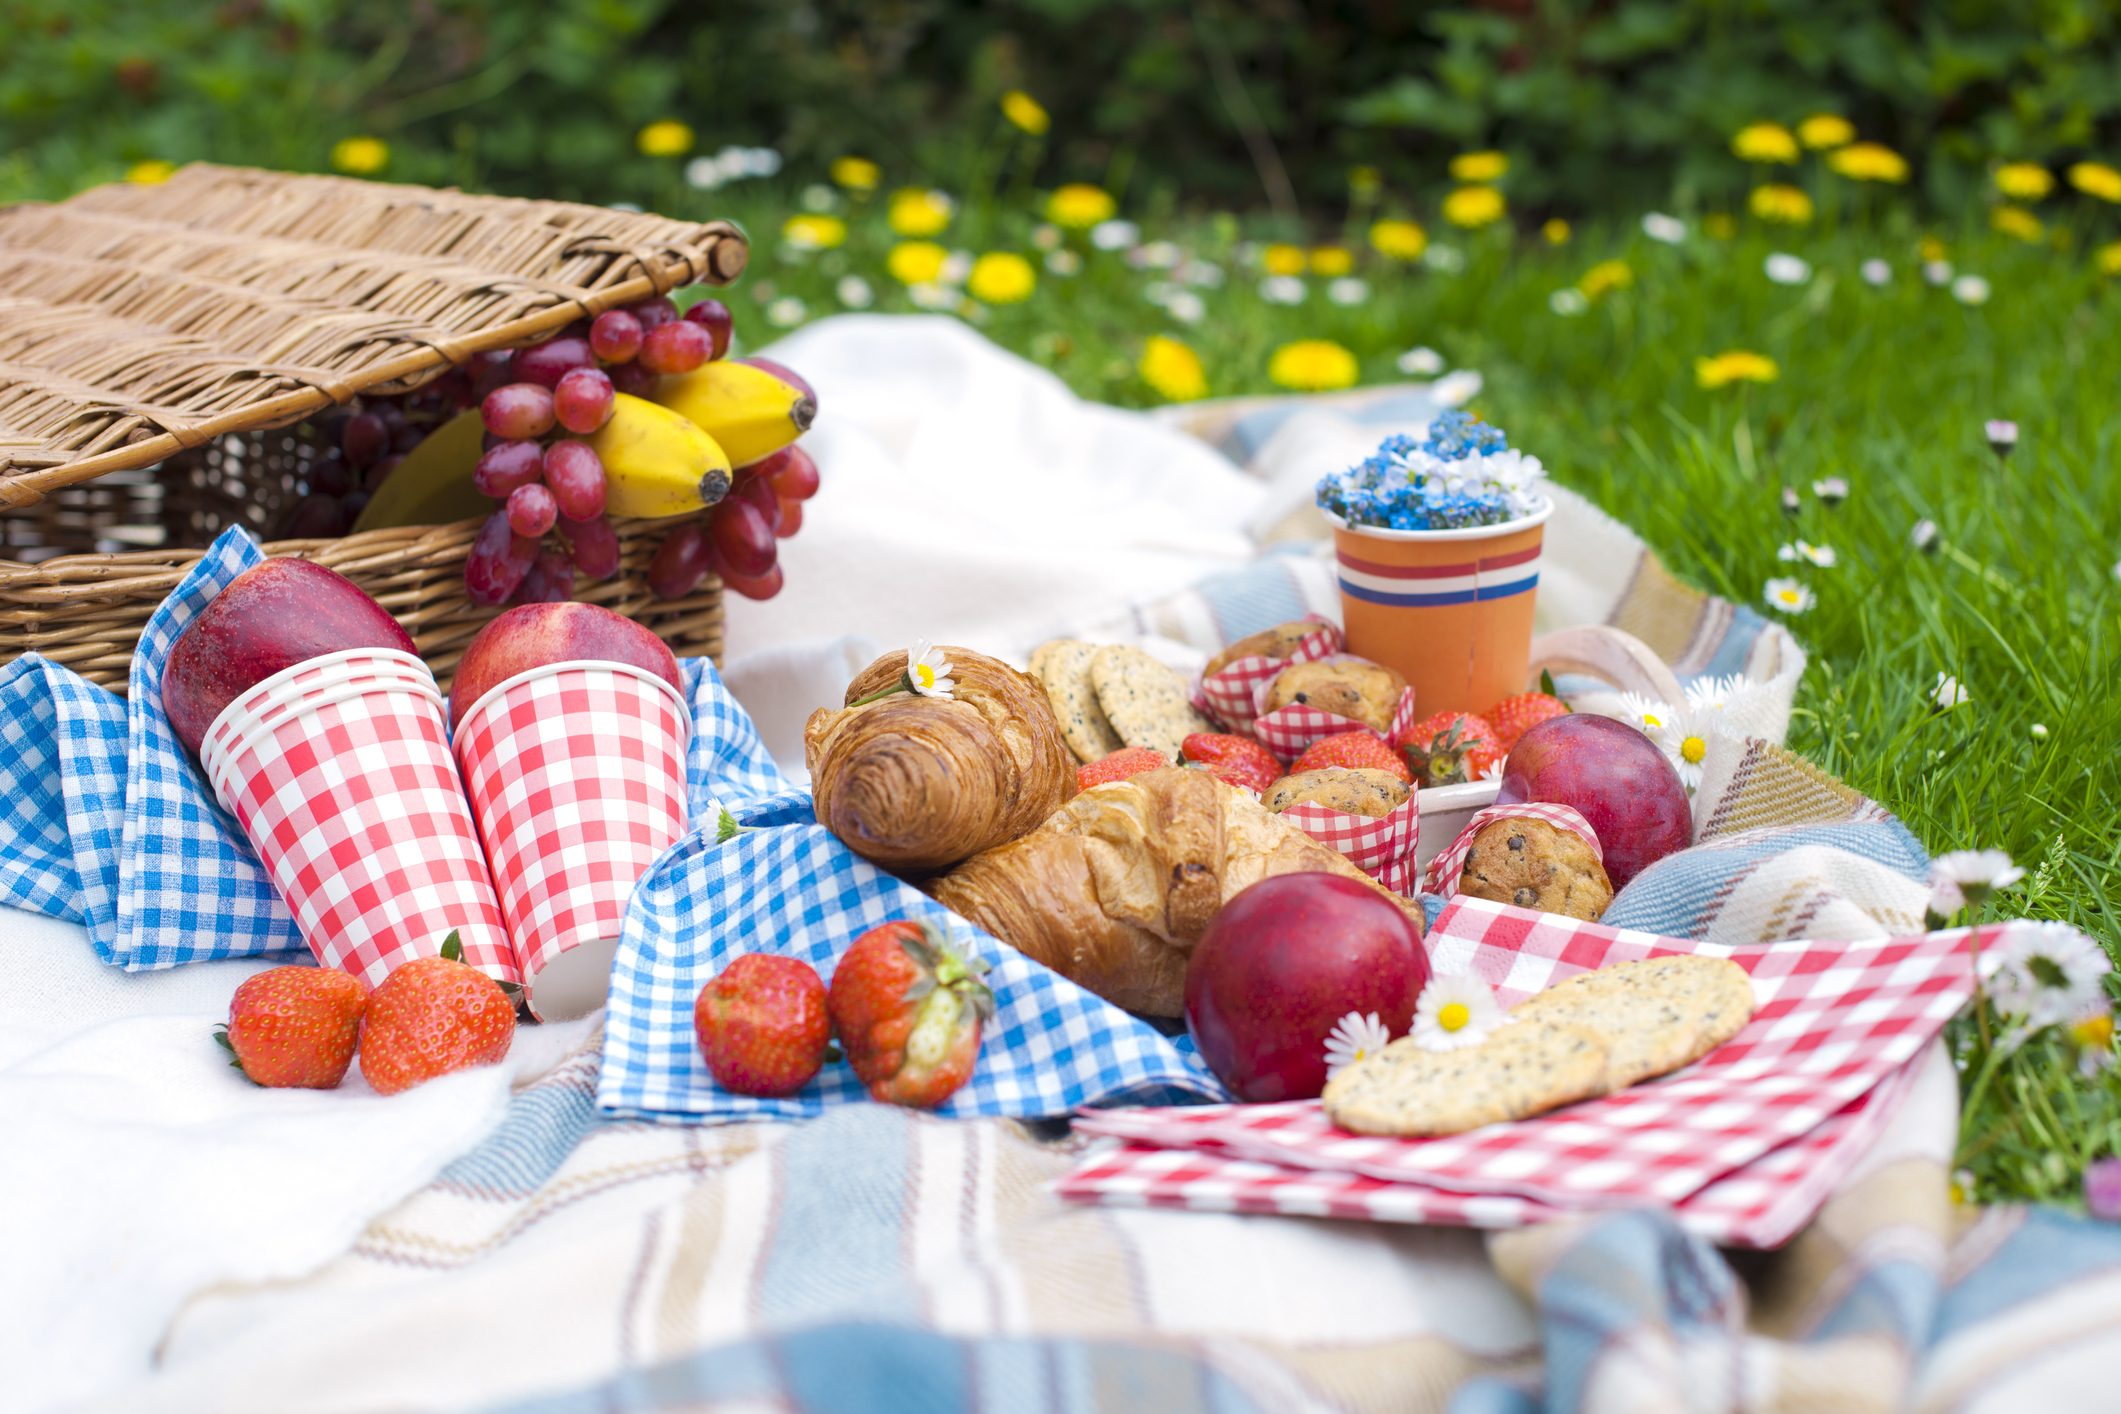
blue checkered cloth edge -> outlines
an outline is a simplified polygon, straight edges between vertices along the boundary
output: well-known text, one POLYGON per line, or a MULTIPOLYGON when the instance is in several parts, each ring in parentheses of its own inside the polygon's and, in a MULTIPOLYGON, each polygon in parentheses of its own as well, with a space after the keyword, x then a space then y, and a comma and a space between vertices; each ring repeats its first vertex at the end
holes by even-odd
MULTIPOLYGON (((961 945, 989 962, 999 1010, 985 1033, 977 1076, 942 1112, 1037 1117, 1096 1102, 1224 1097, 1183 1038, 1175 1041, 945 912, 916 889, 858 858, 816 822, 808 793, 791 787, 710 662, 682 663, 695 721, 686 770, 694 829, 657 862, 636 890, 614 969, 599 1103, 614 1114, 712 1120, 805 1116, 863 1095, 847 1068, 835 1065, 797 1099, 765 1102, 719 1091, 701 1065, 692 1030, 692 1001, 709 976, 744 951, 802 956, 829 977, 831 962, 864 930, 897 917, 944 919, 961 945), (732 839, 716 843, 722 809, 746 827, 732 839)), ((82 923, 104 961, 135 971, 231 957, 308 955, 267 874, 172 732, 160 702, 161 670, 177 634, 224 585, 264 557, 253 538, 234 529, 222 536, 152 617, 131 668, 127 701, 34 654, 0 669, 0 817, 13 844, 0 853, 0 901, 82 923)))

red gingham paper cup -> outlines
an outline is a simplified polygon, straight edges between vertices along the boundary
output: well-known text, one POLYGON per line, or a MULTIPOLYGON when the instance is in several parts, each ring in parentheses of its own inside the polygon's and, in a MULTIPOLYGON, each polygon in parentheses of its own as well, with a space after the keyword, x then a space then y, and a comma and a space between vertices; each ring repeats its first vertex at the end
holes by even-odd
MULTIPOLYGON (((1305 704, 1291 704, 1269 712, 1260 712, 1251 725, 1255 736, 1280 758, 1291 761, 1323 738, 1357 730, 1375 731, 1367 724, 1305 704)), ((1415 720, 1415 694, 1411 688, 1403 690, 1384 739, 1396 749, 1415 720)), ((1271 679, 1258 687, 1254 705, 1262 708, 1271 679)))
POLYGON ((1448 898, 1459 893, 1464 863, 1479 831, 1492 821, 1509 818, 1535 818, 1573 832, 1583 839, 1602 865, 1603 851, 1594 829, 1581 814, 1571 807, 1558 803, 1524 802, 1490 806, 1476 812, 1452 842, 1430 861, 1425 878, 1426 891, 1448 898))
POLYGON ((517 981, 518 973, 487 864, 448 742, 441 693, 423 662, 396 650, 356 649, 311 658, 253 686, 217 716, 201 746, 201 763, 217 797, 243 827, 318 962, 350 972, 374 987, 403 962, 438 954, 449 932, 459 932, 465 961, 501 981, 517 981))
POLYGON ((618 662, 584 661, 544 665, 502 682, 479 699, 458 726, 454 743, 521 968, 530 1011, 541 1020, 583 1016, 604 1003, 624 913, 636 882, 658 856, 683 834, 686 814, 685 757, 693 723, 684 697, 658 675, 618 662))
POLYGON ((1280 818, 1301 828, 1308 835, 1334 849, 1351 863, 1402 893, 1410 892, 1385 879, 1387 873, 1402 883, 1411 883, 1416 872, 1410 866, 1419 838, 1419 791, 1409 790, 1407 800, 1382 817, 1373 818, 1336 810, 1314 802, 1297 803, 1280 812, 1280 818), (1393 868, 1405 861, 1407 867, 1393 868))
POLYGON ((1307 616, 1317 627, 1303 638, 1285 660, 1256 655, 1235 659, 1214 674, 1203 676, 1194 684, 1193 704, 1233 732, 1248 732, 1257 714, 1257 698, 1261 689, 1290 664, 1332 657, 1343 650, 1344 640, 1338 626, 1318 615, 1307 616))

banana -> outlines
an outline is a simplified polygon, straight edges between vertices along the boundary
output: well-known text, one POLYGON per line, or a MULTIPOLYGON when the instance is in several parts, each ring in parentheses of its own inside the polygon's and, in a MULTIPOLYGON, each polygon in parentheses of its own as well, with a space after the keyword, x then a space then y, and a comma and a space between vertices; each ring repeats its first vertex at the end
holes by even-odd
POLYGON ((479 411, 475 408, 462 412, 423 439, 385 479, 356 521, 351 533, 416 525, 446 523, 486 514, 493 505, 472 486, 471 473, 482 453, 483 427, 479 411))
POLYGON ((720 501, 732 485, 731 460, 718 441, 679 412, 624 393, 616 394, 613 414, 604 427, 586 440, 602 460, 607 476, 606 512, 615 517, 665 518, 697 510, 720 501))
POLYGON ((765 370, 742 362, 719 360, 703 364, 692 373, 665 377, 655 394, 655 401, 693 421, 720 444, 733 466, 745 466, 764 458, 795 441, 810 426, 817 409, 811 395, 765 370))

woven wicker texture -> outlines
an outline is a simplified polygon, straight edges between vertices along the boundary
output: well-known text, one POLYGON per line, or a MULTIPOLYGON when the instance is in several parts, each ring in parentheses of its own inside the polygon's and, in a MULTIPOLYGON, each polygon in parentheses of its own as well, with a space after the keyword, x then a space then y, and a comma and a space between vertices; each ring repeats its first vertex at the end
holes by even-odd
MULTIPOLYGON (((301 495, 320 447, 292 426, 361 392, 388 394, 418 386, 482 351, 527 345, 580 318, 692 282, 725 283, 742 271, 748 250, 736 228, 584 206, 195 164, 162 184, 101 186, 60 204, 0 208, 0 556, 0 662, 36 650, 122 693, 127 661, 149 614, 219 530, 238 523, 266 536, 301 495)), ((477 522, 269 545, 269 552, 303 554, 348 574, 399 616, 445 681, 464 643, 494 612, 466 601, 460 575, 477 522)), ((712 578, 692 597, 666 605, 647 594, 641 571, 673 522, 621 522, 622 573, 576 595, 638 617, 686 654, 718 655, 721 645, 721 590, 712 578)))

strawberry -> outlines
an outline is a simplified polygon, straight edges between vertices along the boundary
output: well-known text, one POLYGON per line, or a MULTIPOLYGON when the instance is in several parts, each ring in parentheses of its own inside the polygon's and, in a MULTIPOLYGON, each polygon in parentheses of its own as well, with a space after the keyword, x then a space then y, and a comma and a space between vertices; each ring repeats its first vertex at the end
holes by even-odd
POLYGON ((838 962, 829 991, 829 1010, 850 1064, 874 1100, 924 1108, 937 1107, 969 1079, 973 1071, 984 1021, 993 1015, 993 993, 979 977, 988 969, 982 960, 961 958, 933 922, 898 920, 870 930, 859 937, 838 962))
POLYGON ((1568 714, 1570 709, 1556 697, 1544 692, 1527 692, 1508 697, 1495 704, 1483 716, 1493 729, 1496 744, 1505 755, 1513 748, 1520 737, 1533 726, 1557 716, 1568 714))
POLYGON ((1284 774, 1280 761, 1262 744, 1252 739, 1232 734, 1194 733, 1184 737, 1181 755, 1184 763, 1200 765, 1227 783, 1262 793, 1284 774))
POLYGON ((1443 711, 1424 719, 1408 730, 1402 747, 1416 783, 1422 787, 1468 782, 1480 779, 1505 753, 1497 746, 1495 729, 1478 715, 1456 711, 1443 711))
POLYGON ((1146 747, 1130 747, 1107 755, 1094 762, 1079 767, 1077 774, 1078 790, 1087 790, 1095 786, 1121 780, 1146 771, 1168 766, 1170 761, 1161 753, 1146 747))
POLYGON ((267 1088, 337 1088, 351 1063, 369 991, 359 979, 337 969, 290 965, 271 969, 248 977, 233 993, 227 1025, 216 1029, 214 1038, 233 1054, 232 1063, 256 1084, 267 1088))
POLYGON ((1289 768, 1290 774, 1329 768, 1385 770, 1405 781, 1412 782, 1407 765, 1382 737, 1369 729, 1356 729, 1323 738, 1304 751, 1289 768))
POLYGON ((740 955, 701 989, 694 1006, 694 1024, 701 1052, 716 1083, 737 1094, 782 1098, 798 1092, 818 1073, 827 1056, 831 1032, 826 989, 816 970, 801 959, 767 954, 740 955))
POLYGON ((371 994, 360 1034, 359 1057, 362 1074, 377 1093, 391 1095, 454 1071, 499 1062, 507 1055, 515 1029, 515 1005, 500 983, 464 963, 457 933, 451 932, 438 957, 420 958, 397 967, 371 994))

